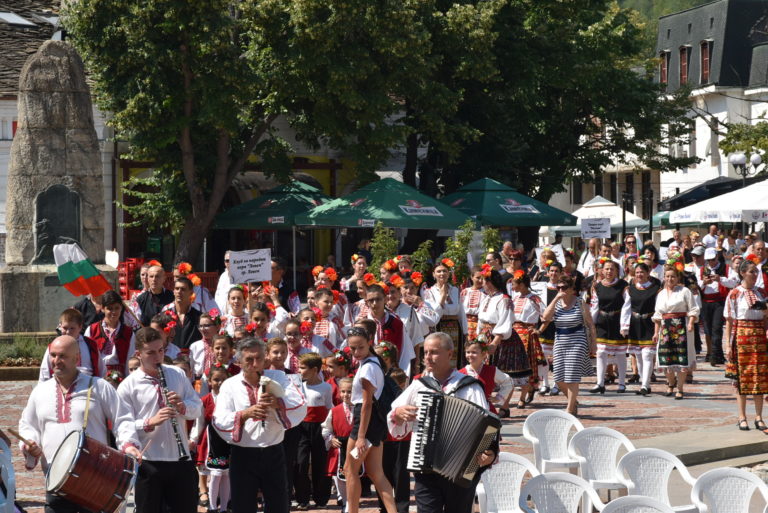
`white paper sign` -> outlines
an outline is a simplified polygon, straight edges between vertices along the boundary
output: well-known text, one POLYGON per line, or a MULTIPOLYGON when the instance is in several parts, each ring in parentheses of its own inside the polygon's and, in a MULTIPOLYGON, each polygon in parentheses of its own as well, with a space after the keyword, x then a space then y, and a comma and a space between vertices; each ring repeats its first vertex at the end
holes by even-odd
POLYGON ((242 251, 230 251, 230 265, 229 269, 231 276, 231 281, 236 284, 242 283, 268 281, 272 279, 271 266, 271 249, 262 249, 242 251))
POLYGON ((581 218, 581 239, 600 238, 611 238, 611 227, 610 218, 581 218))
POLYGON ((556 258, 561 265, 565 266, 565 258, 563 249, 561 245, 557 244, 558 245, 539 247, 535 248, 536 256, 536 260, 537 266, 541 259, 541 254, 544 249, 548 249, 555 253, 556 258))
POLYGON ((547 289, 546 282, 531 282, 530 290, 539 297, 542 301, 544 305, 547 305, 547 289))

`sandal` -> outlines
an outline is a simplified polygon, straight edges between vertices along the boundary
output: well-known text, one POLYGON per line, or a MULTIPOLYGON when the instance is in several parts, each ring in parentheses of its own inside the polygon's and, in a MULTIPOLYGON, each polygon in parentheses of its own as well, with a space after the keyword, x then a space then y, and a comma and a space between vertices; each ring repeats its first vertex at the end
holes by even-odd
POLYGON ((208 507, 210 502, 209 498, 209 494, 207 492, 203 492, 199 494, 199 506, 206 508, 208 507), (205 495, 207 497, 205 501, 201 497, 205 495))
POLYGON ((674 388, 675 389, 677 385, 677 381, 673 382, 675 383, 671 383, 667 382, 667 390, 664 395, 665 397, 669 397, 673 396, 674 392, 674 388))
POLYGON ((510 410, 507 408, 498 408, 499 418, 509 418, 510 416, 510 410))
POLYGON ((763 420, 764 419, 755 419, 754 422, 755 428, 764 432, 768 429, 768 427, 763 420))
POLYGON ((529 404, 533 401, 536 390, 532 388, 527 392, 525 399, 524 398, 525 404, 529 404))
POLYGON ((675 394, 675 400, 682 400, 684 397, 684 393, 679 391, 675 394))
POLYGON ((525 409, 526 402, 522 399, 518 401, 517 405, 517 409, 525 409))
POLYGON ((746 431, 750 430, 748 423, 746 419, 740 419, 737 423, 739 430, 746 431))

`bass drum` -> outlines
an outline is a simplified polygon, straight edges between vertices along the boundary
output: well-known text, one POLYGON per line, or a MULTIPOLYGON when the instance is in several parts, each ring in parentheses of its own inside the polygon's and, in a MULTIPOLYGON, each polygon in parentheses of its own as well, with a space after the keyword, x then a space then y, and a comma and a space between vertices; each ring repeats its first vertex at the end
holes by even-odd
POLYGON ((107 446, 96 440, 85 435, 84 431, 72 431, 63 441, 54 456, 46 477, 46 492, 56 495, 94 512, 113 513, 122 507, 134 485, 137 473, 138 463, 134 458, 107 446))

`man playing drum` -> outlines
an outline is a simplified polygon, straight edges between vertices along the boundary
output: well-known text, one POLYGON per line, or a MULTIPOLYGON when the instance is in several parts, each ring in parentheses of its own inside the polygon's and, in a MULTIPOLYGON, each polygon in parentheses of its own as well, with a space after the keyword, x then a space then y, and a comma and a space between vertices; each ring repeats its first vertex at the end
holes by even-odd
MULTIPOLYGON (((26 458, 26 468, 32 470, 42 457, 42 471, 47 472, 62 441, 73 431, 84 430, 88 436, 106 445, 108 441, 108 430, 110 425, 122 451, 136 458, 140 458, 139 443, 132 419, 119 415, 117 394, 112 385, 99 378, 90 376, 79 371, 77 365, 81 355, 77 340, 69 335, 63 335, 53 340, 49 347, 50 362, 53 368, 53 378, 38 384, 32 392, 19 422, 19 433, 30 444, 20 443, 21 449, 26 458)), ((46 493, 45 513, 68 513, 87 512, 88 510, 63 498, 46 493)))

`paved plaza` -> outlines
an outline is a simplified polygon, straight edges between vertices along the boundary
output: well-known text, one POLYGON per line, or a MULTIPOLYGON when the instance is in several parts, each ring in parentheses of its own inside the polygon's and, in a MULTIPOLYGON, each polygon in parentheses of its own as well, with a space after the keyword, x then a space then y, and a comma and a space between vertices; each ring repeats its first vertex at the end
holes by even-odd
MULTIPOLYGON (((657 447, 678 454, 682 459, 691 458, 690 469, 694 477, 721 463, 711 463, 712 459, 724 460, 723 465, 750 464, 762 461, 768 442, 768 436, 753 429, 748 432, 738 431, 736 427, 736 405, 730 383, 723 377, 723 366, 714 369, 707 364, 700 363, 695 375, 695 383, 686 387, 686 398, 680 402, 662 395, 664 388, 662 383, 653 384, 653 394, 647 398, 633 394, 637 385, 629 385, 627 394, 617 394, 615 385, 609 385, 605 396, 587 394, 595 379, 587 377, 582 385, 579 410, 580 419, 585 426, 607 426, 622 432, 639 447, 657 447), (718 450, 722 450, 722 456, 717 458, 718 450)), ((503 435, 503 450, 532 457, 532 446, 522 437, 522 425, 526 415, 541 408, 565 408, 565 401, 562 395, 554 397, 541 397, 537 395, 530 408, 523 410, 512 409, 512 418, 504 420, 503 435)), ((20 503, 31 513, 42 512, 43 488, 44 480, 39 468, 31 472, 25 471, 18 450, 15 454, 15 467, 17 475, 17 493, 20 503)), ((28 382, 0 382, 0 427, 15 426, 34 384, 28 382)), ((690 492, 689 488, 672 486, 672 504, 681 504, 690 492)), ((372 511, 376 509, 375 499, 364 499, 362 506, 363 511, 372 511)), ((324 511, 337 511, 341 508, 333 506, 324 511)), ((750 424, 752 424, 752 411, 748 409, 750 424)))

